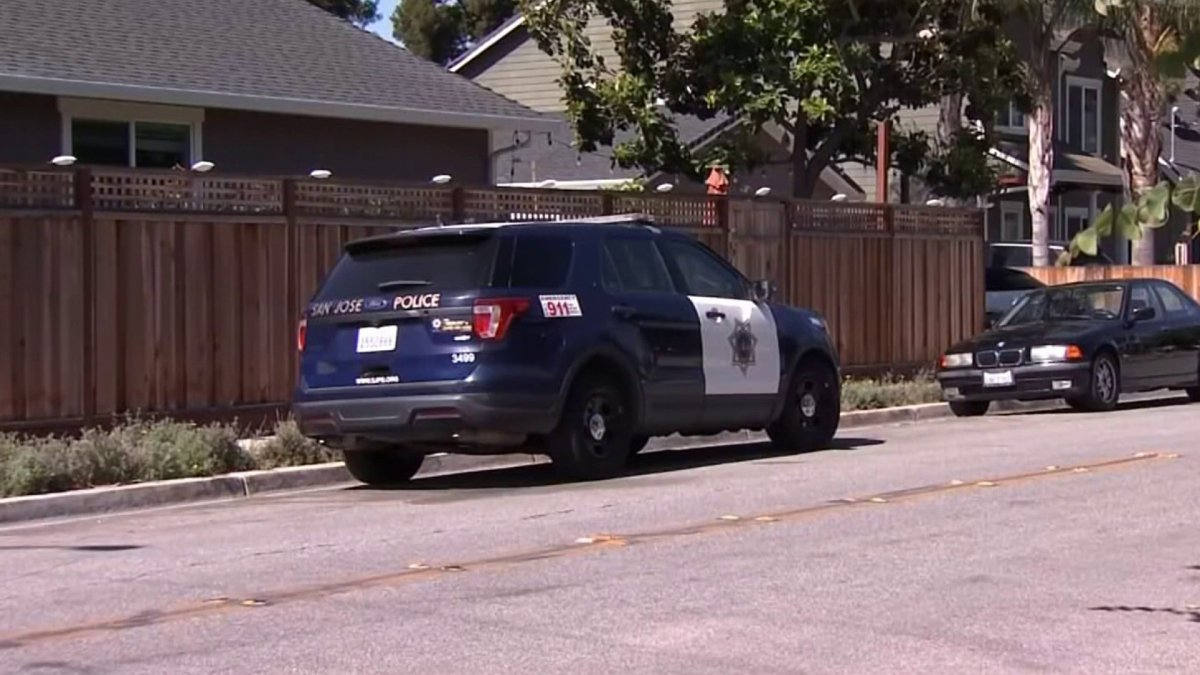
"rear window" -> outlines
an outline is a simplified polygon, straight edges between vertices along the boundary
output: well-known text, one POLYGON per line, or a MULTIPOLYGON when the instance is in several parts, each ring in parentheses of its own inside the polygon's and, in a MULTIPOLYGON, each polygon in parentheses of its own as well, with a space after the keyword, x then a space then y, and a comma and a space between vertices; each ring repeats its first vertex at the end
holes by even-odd
POLYGON ((559 289, 566 284, 573 257, 574 245, 571 239, 564 236, 533 234, 523 234, 515 241, 508 286, 515 288, 559 289))
POLYGON ((1002 268, 987 268, 986 273, 986 291, 1011 291, 1030 290, 1042 288, 1045 284, 1028 274, 1018 270, 1002 268))
POLYGON ((492 268, 494 241, 490 238, 455 236, 413 242, 398 246, 382 246, 346 255, 339 261, 316 296, 316 300, 347 299, 381 294, 416 292, 425 289, 442 291, 475 289, 485 286, 492 268))

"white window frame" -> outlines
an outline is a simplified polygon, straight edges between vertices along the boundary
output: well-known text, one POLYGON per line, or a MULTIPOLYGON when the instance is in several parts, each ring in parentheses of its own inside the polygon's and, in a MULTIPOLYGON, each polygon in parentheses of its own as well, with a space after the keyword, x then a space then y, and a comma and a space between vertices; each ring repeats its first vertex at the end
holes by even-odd
POLYGON ((1088 207, 1071 206, 1064 208, 1063 229, 1064 240, 1072 236, 1069 232, 1070 219, 1074 218, 1083 218, 1085 222, 1084 225, 1085 229, 1091 222, 1094 217, 1092 209, 1088 207))
POLYGON ((1021 120, 1018 126, 997 123, 994 128, 999 131, 1011 133, 1028 133, 1028 128, 1027 115, 1023 113, 1019 110, 1014 102, 1010 101, 1007 103, 1008 109, 1008 115, 1010 120, 1014 118, 1021 120))
POLYGON ((204 108, 195 108, 105 100, 59 97, 58 104, 61 120, 61 140, 62 154, 73 155, 73 143, 72 124, 75 119, 122 122, 127 124, 129 136, 129 157, 127 167, 136 168, 136 123, 159 123, 180 125, 189 127, 190 145, 189 149, 190 161, 194 163, 203 159, 203 140, 202 133, 205 114, 204 108))
POLYGON ((1078 149, 1082 152, 1095 156, 1101 155, 1103 150, 1104 128, 1104 92, 1103 83, 1100 79, 1083 77, 1075 75, 1066 75, 1066 84, 1063 91, 1064 100, 1061 101, 1063 134, 1061 140, 1069 142, 1070 136, 1072 130, 1071 123, 1069 102, 1071 89, 1076 87, 1081 90, 1080 98, 1081 124, 1084 112, 1083 91, 1092 90, 1096 92, 1097 104, 1096 113, 1097 147, 1093 150, 1088 150, 1083 146, 1084 136, 1081 129, 1081 144, 1078 149))
POLYGON ((1025 242, 1029 240, 1025 235, 1027 229, 1026 216, 1027 205, 1022 202, 1000 201, 1000 241, 1005 242, 1025 242), (1018 220, 1019 236, 1015 238, 1006 237, 1005 226, 1005 217, 1009 214, 1015 214, 1018 220))

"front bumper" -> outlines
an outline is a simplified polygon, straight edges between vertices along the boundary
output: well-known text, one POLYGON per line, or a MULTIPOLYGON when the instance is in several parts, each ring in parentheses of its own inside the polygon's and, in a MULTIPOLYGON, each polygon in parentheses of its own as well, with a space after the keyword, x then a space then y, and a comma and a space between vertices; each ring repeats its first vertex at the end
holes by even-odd
POLYGON ((516 446, 524 442, 528 435, 548 433, 555 425, 557 405, 556 397, 484 393, 447 393, 358 399, 311 400, 293 403, 292 411, 304 436, 324 440, 336 447, 353 446, 363 441, 370 442, 452 445, 465 447, 516 446))
POLYGON ((1090 385, 1090 365, 1086 362, 1030 364, 1009 368, 954 368, 941 370, 936 374, 946 401, 1035 400, 1072 397, 1086 394, 1090 385), (1011 373, 1011 382, 1003 377, 1003 373, 1011 373), (985 385, 985 373, 993 382, 985 385))

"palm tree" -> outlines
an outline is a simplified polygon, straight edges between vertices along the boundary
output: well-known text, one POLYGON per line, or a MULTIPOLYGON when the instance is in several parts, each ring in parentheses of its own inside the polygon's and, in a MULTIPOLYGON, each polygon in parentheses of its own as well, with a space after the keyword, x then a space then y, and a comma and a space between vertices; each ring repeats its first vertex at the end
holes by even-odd
MULTIPOLYGON (((1158 184, 1162 139, 1160 130, 1168 96, 1177 87, 1200 52, 1200 12, 1195 3, 1184 0, 1095 0, 1095 9, 1100 18, 1098 23, 1107 37, 1105 46, 1106 60, 1119 66, 1119 76, 1121 129, 1120 136, 1127 199, 1136 200, 1158 184)), ((1141 235, 1133 241, 1132 262, 1136 265, 1155 264, 1154 228, 1142 228, 1141 235)))

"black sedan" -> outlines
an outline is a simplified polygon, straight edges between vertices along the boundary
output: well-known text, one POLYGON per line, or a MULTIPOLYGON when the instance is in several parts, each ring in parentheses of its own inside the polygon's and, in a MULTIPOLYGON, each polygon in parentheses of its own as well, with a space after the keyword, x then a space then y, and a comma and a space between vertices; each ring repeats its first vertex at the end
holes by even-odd
POLYGON ((1058 285, 1028 292, 986 332, 953 346, 941 357, 937 376, 945 398, 957 416, 985 415, 992 401, 1062 399, 1077 410, 1102 411, 1114 409, 1122 393, 1167 389, 1184 389, 1193 401, 1200 401, 1200 305, 1175 285, 1158 279, 1128 279, 1058 285))

